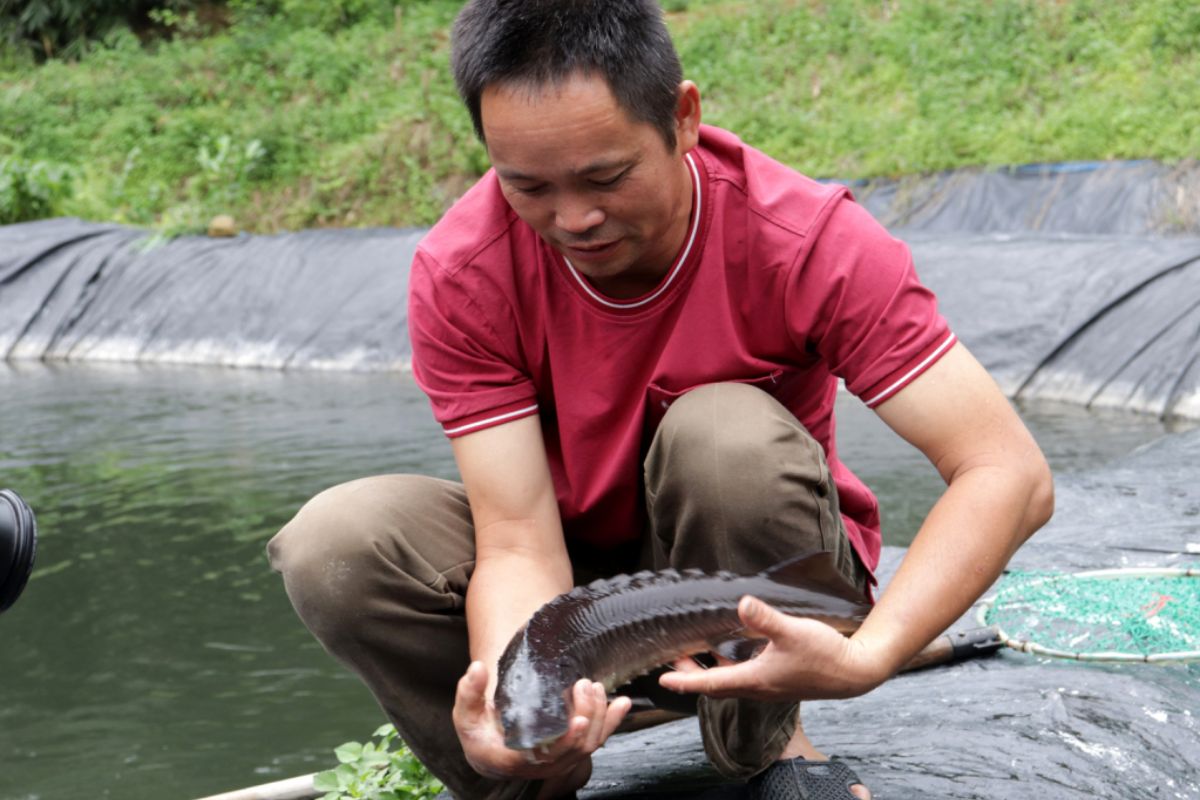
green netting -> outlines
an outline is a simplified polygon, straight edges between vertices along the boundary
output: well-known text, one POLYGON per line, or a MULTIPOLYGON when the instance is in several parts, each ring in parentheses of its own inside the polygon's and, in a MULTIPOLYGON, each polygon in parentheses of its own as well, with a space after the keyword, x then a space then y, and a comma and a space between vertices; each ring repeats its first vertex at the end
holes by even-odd
POLYGON ((1088 660, 1184 660, 1200 658, 1200 570, 1112 570, 1076 574, 1020 572, 1008 573, 1000 583, 996 595, 983 603, 981 617, 985 624, 998 626, 1010 646, 1031 652, 1088 660))

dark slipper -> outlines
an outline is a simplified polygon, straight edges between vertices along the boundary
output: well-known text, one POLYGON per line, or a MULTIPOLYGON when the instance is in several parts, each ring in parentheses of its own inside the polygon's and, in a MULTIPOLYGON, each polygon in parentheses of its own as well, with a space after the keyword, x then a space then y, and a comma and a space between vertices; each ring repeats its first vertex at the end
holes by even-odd
POLYGON ((33 513, 25 502, 13 491, 0 488, 0 612, 4 611, 14 603, 24 587, 31 573, 36 551, 36 525, 33 513))
POLYGON ((855 796, 850 792, 849 787, 862 782, 855 773, 841 761, 812 761, 801 758, 796 758, 776 763, 750 781, 747 795, 754 800, 854 800, 855 796))

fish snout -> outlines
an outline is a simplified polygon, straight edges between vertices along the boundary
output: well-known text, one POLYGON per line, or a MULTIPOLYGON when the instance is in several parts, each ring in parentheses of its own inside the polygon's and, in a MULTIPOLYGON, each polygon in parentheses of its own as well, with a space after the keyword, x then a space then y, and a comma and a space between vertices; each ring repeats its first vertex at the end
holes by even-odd
POLYGON ((550 680, 531 665, 523 664, 502 673, 496 691, 495 702, 506 745, 509 749, 528 750, 550 743, 567 732, 571 715, 570 689, 557 691, 558 682, 550 680))
POLYGON ((561 702, 532 706, 510 706, 501 713, 501 722, 504 733, 505 745, 510 749, 528 751, 547 746, 567 733, 569 727, 570 715, 565 703, 561 702))

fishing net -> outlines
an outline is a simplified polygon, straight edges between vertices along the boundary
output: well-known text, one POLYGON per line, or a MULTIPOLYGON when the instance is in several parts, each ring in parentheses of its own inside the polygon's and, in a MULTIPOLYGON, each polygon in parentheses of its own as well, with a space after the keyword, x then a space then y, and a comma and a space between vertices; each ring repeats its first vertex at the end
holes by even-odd
POLYGON ((997 626, 1005 643, 1016 649, 1049 656, 1100 661, 1184 661, 1200 659, 1200 569, 1119 569, 1070 574, 1037 572, 1015 572, 1004 575, 996 594, 983 602, 979 616, 984 624, 997 626))

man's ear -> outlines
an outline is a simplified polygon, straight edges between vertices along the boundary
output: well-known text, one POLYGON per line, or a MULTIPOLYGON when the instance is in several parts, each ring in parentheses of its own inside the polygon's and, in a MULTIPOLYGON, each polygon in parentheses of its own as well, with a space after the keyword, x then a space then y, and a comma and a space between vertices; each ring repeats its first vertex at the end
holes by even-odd
POLYGON ((698 144, 701 110, 700 93, 695 83, 686 80, 680 83, 677 95, 677 103, 675 111, 675 129, 677 144, 677 152, 681 155, 690 151, 698 144))

